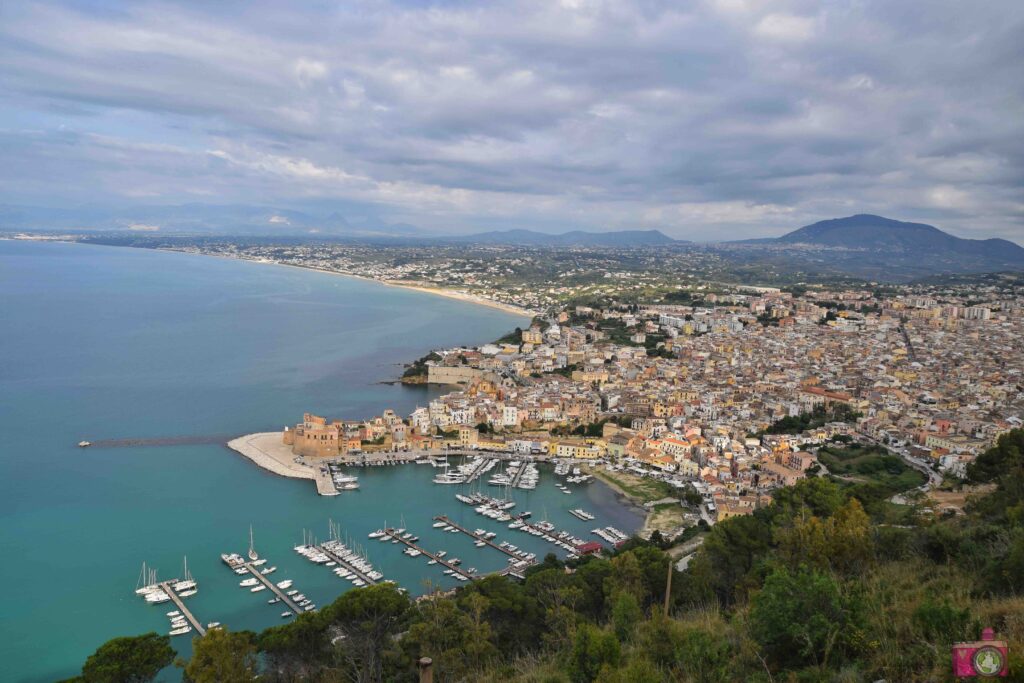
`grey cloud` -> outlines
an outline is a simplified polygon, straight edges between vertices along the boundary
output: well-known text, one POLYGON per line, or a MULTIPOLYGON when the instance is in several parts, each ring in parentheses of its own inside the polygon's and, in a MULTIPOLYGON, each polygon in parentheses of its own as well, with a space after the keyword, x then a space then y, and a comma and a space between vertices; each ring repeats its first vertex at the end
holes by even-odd
POLYGON ((1024 112, 1024 7, 1014 0, 994 0, 970 9, 949 0, 910 3, 711 0, 696 3, 614 2, 381 3, 369 1, 304 7, 271 3, 116 4, 104 11, 71 3, 7 5, 0 9, 0 141, 7 160, 0 200, 13 203, 45 196, 157 201, 340 201, 366 203, 401 220, 456 231, 494 223, 597 228, 652 226, 683 237, 724 230, 738 237, 762 235, 851 211, 871 211, 909 220, 929 220, 963 236, 998 235, 1021 240, 1024 112), (128 111, 133 125, 118 133, 128 111))

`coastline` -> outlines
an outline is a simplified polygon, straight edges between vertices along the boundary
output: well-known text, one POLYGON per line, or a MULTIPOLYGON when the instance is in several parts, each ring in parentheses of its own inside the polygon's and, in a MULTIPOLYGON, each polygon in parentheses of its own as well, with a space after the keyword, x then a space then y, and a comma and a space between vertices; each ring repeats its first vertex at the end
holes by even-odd
MULTIPOLYGON (((418 284, 410 284, 399 281, 379 279, 356 274, 308 266, 236 256, 158 247, 142 247, 101 244, 97 246, 117 246, 121 248, 146 249, 168 253, 187 254, 260 264, 286 267, 357 279, 386 286, 407 289, 483 306, 531 319, 540 314, 535 311, 515 305, 490 299, 459 290, 429 287, 418 284)), ((11 237, 2 239, 13 241, 47 241, 77 244, 92 244, 72 239, 56 239, 48 240, 11 237)))
POLYGON ((427 287, 422 285, 405 283, 400 281, 373 278, 361 275, 315 267, 264 260, 199 252, 184 251, 177 249, 157 248, 153 250, 165 252, 191 254, 266 265, 270 265, 297 269, 356 279, 374 283, 385 286, 401 288, 444 297, 468 303, 484 306, 515 315, 532 318, 539 314, 529 309, 452 289, 427 287))

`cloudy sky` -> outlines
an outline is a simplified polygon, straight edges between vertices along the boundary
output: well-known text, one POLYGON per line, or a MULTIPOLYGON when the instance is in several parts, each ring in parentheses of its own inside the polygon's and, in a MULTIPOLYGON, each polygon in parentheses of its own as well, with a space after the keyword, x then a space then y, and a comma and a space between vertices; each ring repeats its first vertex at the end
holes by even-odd
POLYGON ((543 230, 653 228, 690 239, 725 239, 776 234, 824 218, 867 212, 932 223, 964 237, 1000 236, 1024 242, 1024 3, 1019 0, 832 0, 784 0, 417 2, 412 1, 121 3, 95 1, 0 4, 0 203, 43 206, 238 203, 339 211, 356 221, 370 217, 451 233, 516 226, 543 230))

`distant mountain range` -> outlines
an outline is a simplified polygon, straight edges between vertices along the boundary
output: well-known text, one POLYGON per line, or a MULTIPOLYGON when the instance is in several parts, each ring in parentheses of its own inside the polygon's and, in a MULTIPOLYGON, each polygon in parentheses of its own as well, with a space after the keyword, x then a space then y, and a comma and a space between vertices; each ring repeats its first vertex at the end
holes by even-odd
POLYGON ((740 241, 732 244, 768 247, 775 250, 791 248, 790 258, 804 263, 816 262, 845 274, 883 281, 901 281, 943 273, 991 272, 1024 269, 1024 248, 1010 241, 1002 239, 965 239, 948 234, 931 225, 899 221, 871 214, 859 214, 854 216, 821 221, 798 229, 778 238, 740 241), (825 248, 829 250, 816 256, 805 253, 808 246, 825 248))
POLYGON ((614 247, 653 246, 686 243, 672 238, 657 230, 632 230, 601 232, 572 231, 559 234, 551 234, 522 229, 502 231, 494 231, 456 237, 446 238, 450 241, 483 244, 526 246, 595 246, 614 247))
MULTIPOLYGON (((114 209, 87 206, 65 209, 0 205, 0 231, 115 231, 127 234, 187 235, 200 237, 233 236, 265 239, 284 238, 303 240, 352 240, 397 244, 464 244, 539 247, 684 247, 692 243, 671 238, 658 230, 625 230, 604 232, 572 231, 558 234, 516 229, 446 237, 405 223, 390 223, 370 218, 350 220, 339 212, 323 214, 264 206, 188 204, 114 209)), ((1024 247, 1003 239, 962 239, 930 225, 899 221, 867 213, 817 222, 781 236, 704 245, 752 271, 767 267, 776 271, 846 276, 886 282, 899 282, 935 276, 1006 271, 1024 271, 1024 247)))
POLYGON ((365 237, 420 237, 424 232, 412 225, 368 220, 355 224, 338 212, 320 215, 294 210, 262 206, 236 205, 184 204, 113 209, 87 206, 70 209, 54 209, 41 207, 0 205, 0 229, 34 231, 70 230, 142 232, 168 234, 252 236, 365 237))

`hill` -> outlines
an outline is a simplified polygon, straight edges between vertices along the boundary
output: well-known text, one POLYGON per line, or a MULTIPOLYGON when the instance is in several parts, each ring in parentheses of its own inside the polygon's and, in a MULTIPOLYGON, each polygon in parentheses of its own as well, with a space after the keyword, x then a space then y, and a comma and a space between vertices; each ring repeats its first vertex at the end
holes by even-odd
POLYGON ((451 241, 479 244, 496 244, 518 246, 590 246, 613 247, 654 246, 681 243, 657 230, 631 230, 604 232, 572 231, 559 234, 552 234, 523 229, 502 231, 493 231, 452 238, 451 241))
POLYGON ((816 272, 827 272, 886 282, 906 282, 941 275, 1006 271, 1024 271, 1024 248, 1010 241, 1002 239, 966 239, 954 236, 931 225, 901 221, 871 214, 859 214, 847 217, 826 220, 802 227, 775 239, 747 240, 733 243, 744 249, 793 268, 816 272))
POLYGON ((1000 239, 989 239, 979 240, 959 238, 930 225, 919 223, 905 222, 869 214, 859 214, 853 216, 821 221, 795 230, 777 239, 778 243, 794 243, 813 244, 858 249, 915 250, 925 253, 948 253, 973 254, 995 259, 1002 259, 1024 263, 1024 249, 1011 241, 1000 239))

